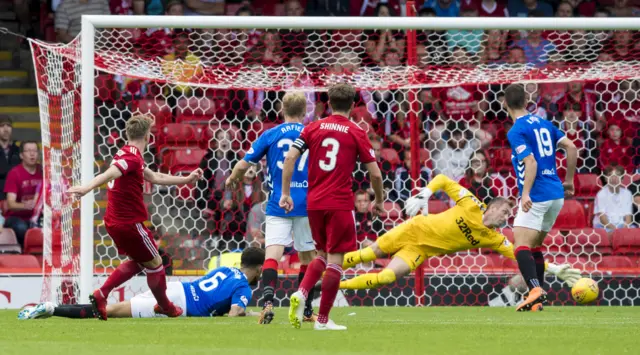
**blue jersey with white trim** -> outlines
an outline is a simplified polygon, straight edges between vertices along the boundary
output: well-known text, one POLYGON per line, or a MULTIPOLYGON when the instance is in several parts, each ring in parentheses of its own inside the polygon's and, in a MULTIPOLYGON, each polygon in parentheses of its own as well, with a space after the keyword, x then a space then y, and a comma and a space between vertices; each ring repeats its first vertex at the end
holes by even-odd
POLYGON ((238 268, 220 267, 211 271, 204 276, 192 282, 183 282, 187 308, 187 316, 196 317, 221 316, 229 312, 232 305, 235 305, 245 309, 251 298, 252 292, 245 275, 238 268))
POLYGON ((512 151, 512 162, 516 174, 518 189, 522 195, 525 173, 524 158, 532 154, 537 163, 537 173, 530 194, 531 202, 541 202, 563 198, 564 190, 562 183, 557 174, 556 159, 557 142, 566 139, 565 134, 548 121, 535 115, 525 115, 517 119, 507 135, 512 151))
POLYGON ((307 199, 308 177, 307 160, 308 152, 305 152, 296 162, 291 182, 291 194, 294 204, 294 208, 290 213, 286 213, 283 209, 279 207, 279 202, 281 195, 282 173, 284 158, 296 139, 299 137, 304 125, 300 123, 283 123, 264 132, 252 145, 251 149, 246 153, 244 160, 257 165, 266 154, 267 167, 266 180, 270 191, 266 209, 266 215, 280 217, 302 217, 307 216, 307 199))

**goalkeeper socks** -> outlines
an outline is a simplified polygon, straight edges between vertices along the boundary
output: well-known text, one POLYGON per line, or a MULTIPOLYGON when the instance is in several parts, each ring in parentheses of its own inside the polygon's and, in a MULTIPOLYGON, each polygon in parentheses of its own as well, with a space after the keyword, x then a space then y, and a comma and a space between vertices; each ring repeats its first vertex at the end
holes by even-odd
POLYGON ((278 262, 274 259, 266 259, 263 265, 262 281, 263 285, 263 305, 267 302, 273 302, 276 284, 278 279, 278 262))
POLYGON ((315 285, 320 279, 327 266, 327 262, 325 258, 321 256, 316 256, 312 262, 308 266, 304 278, 299 286, 299 291, 303 294, 305 298, 310 298, 309 296, 315 285))
POLYGON ((84 305, 60 305, 55 307, 53 314, 53 316, 69 318, 81 319, 90 318, 94 318, 93 310, 91 304, 86 304, 84 305))
POLYGON ((342 267, 336 264, 328 264, 322 283, 322 293, 320 303, 318 318, 318 322, 324 324, 328 322, 330 312, 336 297, 339 290, 340 281, 342 277, 342 267))
POLYGON ((540 287, 544 288, 545 261, 544 258, 542 251, 542 247, 537 247, 531 249, 532 256, 535 262, 536 266, 536 271, 538 282, 539 280, 540 287))
MULTIPOLYGON (((308 290, 308 294, 305 303, 305 316, 311 316, 313 312, 312 303, 312 302, 314 298, 314 291, 315 287, 308 290)), ((298 285, 301 285, 303 279, 305 274, 308 267, 308 265, 301 265, 298 277, 298 285)))
POLYGON ((349 280, 343 281, 340 284, 340 289, 370 289, 375 288, 395 282, 396 278, 395 273, 389 269, 385 269, 378 273, 370 273, 358 276, 349 280))
POLYGON ((134 261, 130 260, 120 264, 112 274, 111 274, 100 288, 102 295, 106 298, 108 297, 112 290, 118 287, 142 271, 141 265, 134 261))
POLYGON ((343 269, 347 269, 355 266, 361 263, 369 262, 377 259, 376 255, 371 247, 368 247, 352 252, 347 253, 344 258, 343 269))
POLYGON ((172 304, 168 298, 166 294, 167 285, 166 284, 166 277, 164 272, 164 268, 161 264, 160 266, 154 269, 146 269, 147 277, 147 283, 159 306, 165 311, 171 308, 172 304))
POLYGON ((515 255, 518 265, 520 271, 523 277, 530 289, 540 286, 537 276, 536 269, 536 265, 533 257, 530 248, 525 246, 521 246, 515 249, 515 255))

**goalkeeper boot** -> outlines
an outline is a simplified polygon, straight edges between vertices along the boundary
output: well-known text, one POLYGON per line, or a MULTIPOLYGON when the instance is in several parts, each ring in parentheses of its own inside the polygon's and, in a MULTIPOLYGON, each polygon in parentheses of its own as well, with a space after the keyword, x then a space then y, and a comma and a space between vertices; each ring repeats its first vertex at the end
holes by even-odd
POLYGON ((258 324, 270 324, 272 321, 274 317, 273 306, 272 302, 267 301, 264 305, 259 320, 258 324))
POLYGON ((183 310, 182 308, 175 305, 175 304, 171 303, 167 310, 165 310, 157 304, 154 307, 154 313, 159 314, 165 315, 171 318, 179 317, 183 314, 183 310))
POLYGON ((345 326, 335 324, 330 318, 325 324, 316 321, 314 325, 314 330, 347 330, 347 327, 345 326))
MULTIPOLYGON (((532 311, 532 308, 537 304, 543 304, 547 303, 547 295, 545 291, 540 287, 536 287, 531 289, 527 297, 521 304, 517 306, 516 311, 521 312, 528 311, 532 311)), ((537 308, 540 306, 536 306, 536 310, 542 310, 537 308)))
POLYGON ((107 309, 106 311, 107 303, 107 299, 103 296, 102 292, 98 289, 99 290, 95 290, 93 294, 89 296, 90 302, 92 306, 94 314, 101 320, 107 321, 107 309))
POLYGON ((314 323, 316 322, 318 317, 317 316, 313 311, 313 307, 305 307, 303 314, 304 314, 304 322, 314 323))
POLYGON ((301 328, 301 326, 304 320, 304 307, 306 300, 306 298, 301 291, 297 291, 290 297, 289 318, 290 324, 297 329, 301 328))

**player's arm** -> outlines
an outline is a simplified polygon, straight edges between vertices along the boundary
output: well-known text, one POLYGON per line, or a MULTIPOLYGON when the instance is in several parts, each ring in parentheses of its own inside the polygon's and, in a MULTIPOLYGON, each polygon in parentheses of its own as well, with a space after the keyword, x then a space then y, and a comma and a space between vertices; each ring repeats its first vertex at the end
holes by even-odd
POLYGON ((225 184, 226 188, 230 189, 235 187, 243 178, 245 174, 252 164, 258 164, 265 154, 269 145, 268 142, 269 138, 267 133, 260 136, 252 145, 250 149, 246 153, 243 159, 237 162, 225 184))
POLYGON ((382 208, 385 197, 384 198, 383 178, 378 163, 374 161, 364 164, 368 172, 371 185, 374 191, 376 208, 378 213, 383 212, 382 208))
POLYGON ((523 163, 525 176, 522 185, 523 185, 521 193, 521 206, 524 212, 528 212, 532 206, 532 202, 530 197, 530 193, 537 174, 537 161, 536 161, 532 151, 527 142, 525 135, 514 126, 507 135, 510 145, 512 148, 512 152, 516 157, 518 161, 523 163))
POLYGON ((193 183, 197 181, 201 178, 203 173, 202 169, 198 168, 193 171, 187 176, 176 176, 153 171, 146 167, 143 172, 145 180, 152 183, 152 184, 169 186, 172 185, 178 185, 189 184, 193 183))
POLYGON ((303 130, 300 137, 298 137, 287 153, 283 165, 282 180, 280 206, 282 208, 289 212, 294 208, 292 199, 290 195, 290 188, 292 177, 297 159, 306 151, 307 145, 304 137, 307 130, 303 130))
POLYGON ((569 197, 573 196, 574 192, 574 187, 573 182, 577 164, 578 152, 577 148, 573 142, 570 139, 563 135, 560 139, 557 144, 559 148, 563 149, 566 153, 567 163, 567 171, 565 177, 565 181, 563 185, 565 190, 565 196, 569 197))
POLYGON ((124 175, 120 167, 115 162, 104 172, 94 177, 87 185, 71 187, 68 191, 68 193, 76 196, 81 197, 98 187, 108 183, 124 175))
POLYGON ((252 296, 250 287, 247 285, 239 288, 235 290, 231 298, 231 306, 230 310, 228 314, 229 317, 234 317, 255 316, 257 313, 250 311, 246 310, 248 303, 252 296))
POLYGON ((458 204, 462 203, 463 199, 473 195, 459 184, 443 174, 439 174, 432 179, 431 182, 416 195, 409 198, 405 204, 405 211, 411 216, 413 216, 422 210, 423 214, 427 214, 428 200, 433 194, 439 191, 443 191, 454 201, 458 204))

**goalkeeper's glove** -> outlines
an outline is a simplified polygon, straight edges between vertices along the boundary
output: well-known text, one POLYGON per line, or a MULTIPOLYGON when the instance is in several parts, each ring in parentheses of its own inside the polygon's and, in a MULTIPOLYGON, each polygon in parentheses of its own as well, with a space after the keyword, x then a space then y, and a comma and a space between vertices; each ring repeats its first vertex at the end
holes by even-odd
POLYGON ((432 191, 428 188, 421 188, 417 194, 407 199, 405 203, 405 212, 411 217, 415 216, 418 212, 422 210, 422 215, 428 215, 428 201, 432 194, 432 191))
POLYGON ((569 287, 571 287, 582 277, 579 269, 571 268, 570 264, 565 264, 557 265, 552 263, 548 263, 546 271, 554 275, 560 279, 566 282, 569 287))

